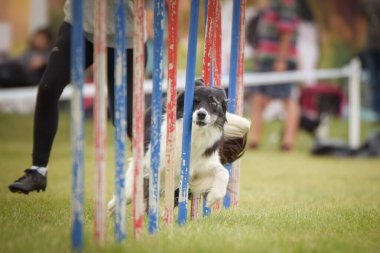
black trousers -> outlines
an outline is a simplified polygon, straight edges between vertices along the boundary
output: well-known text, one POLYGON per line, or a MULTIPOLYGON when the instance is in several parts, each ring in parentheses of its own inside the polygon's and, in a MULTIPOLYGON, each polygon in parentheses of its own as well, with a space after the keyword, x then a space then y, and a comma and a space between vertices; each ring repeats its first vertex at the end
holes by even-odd
MULTIPOLYGON (((46 69, 39 84, 36 104, 34 118, 34 123, 33 152, 32 156, 33 160, 33 165, 38 166, 47 166, 53 142, 57 129, 59 116, 58 105, 58 101, 66 85, 70 83, 70 45, 71 25, 67 23, 63 23, 60 29, 58 38, 54 45, 48 61, 46 69)), ((127 49, 127 130, 128 136, 132 135, 133 75, 133 49, 127 49)), ((114 118, 114 48, 107 48, 107 82, 109 106, 112 118, 114 118)), ((93 64, 93 44, 85 39, 85 69, 93 64)))

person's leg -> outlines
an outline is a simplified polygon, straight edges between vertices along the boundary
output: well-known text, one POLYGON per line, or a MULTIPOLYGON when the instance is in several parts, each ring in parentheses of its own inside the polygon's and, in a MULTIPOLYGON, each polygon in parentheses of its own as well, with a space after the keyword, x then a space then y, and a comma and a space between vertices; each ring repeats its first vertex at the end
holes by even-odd
POLYGON ((114 85, 115 80, 114 65, 114 49, 112 48, 107 48, 107 89, 108 103, 108 107, 110 115, 111 115, 112 123, 114 125, 114 85))
MULTIPOLYGON (((33 149, 33 162, 31 167, 25 170, 25 175, 21 177, 8 186, 11 192, 21 192, 27 194, 32 191, 36 191, 45 190, 47 181, 46 178, 47 166, 51 149, 58 124, 58 102, 63 90, 70 80, 70 38, 71 26, 64 22, 61 27, 58 39, 54 45, 49 58, 45 72, 38 86, 37 101, 34 116, 33 149)), ((85 68, 92 64, 93 45, 86 40, 85 49, 85 68)))
MULTIPOLYGON (((133 49, 127 49, 127 68, 126 72, 127 78, 126 90, 127 98, 127 116, 126 114, 127 120, 127 133, 128 137, 132 138, 132 123, 133 101, 133 49)), ((107 55, 108 53, 107 62, 107 75, 108 79, 107 81, 109 110, 110 112, 113 124, 114 124, 114 79, 115 81, 114 74, 114 48, 108 48, 107 55)))
POLYGON ((295 143, 297 135, 299 125, 300 113, 299 105, 297 100, 293 98, 288 98, 283 100, 285 114, 284 127, 284 133, 282 143, 282 147, 284 150, 288 150, 292 149, 295 143))
POLYGON ((250 144, 249 144, 251 148, 255 148, 258 146, 260 139, 261 132, 263 123, 263 113, 267 103, 268 103, 268 98, 261 94, 257 92, 252 95, 251 100, 251 119, 253 123, 252 131, 252 135, 250 144))
POLYGON ((370 80, 370 84, 372 92, 372 101, 373 109, 380 121, 380 52, 370 51, 368 51, 364 53, 364 58, 366 66, 369 72, 370 80))
POLYGON ((59 37, 51 52, 48 62, 46 70, 39 84, 34 117, 33 156, 33 166, 46 167, 48 162, 50 152, 54 137, 57 130, 58 120, 58 100, 64 88, 70 82, 70 32, 71 28, 69 24, 64 23, 61 28, 59 37))
MULTIPOLYGON (((285 115, 284 122, 284 128, 281 147, 282 150, 287 151, 291 150, 294 146, 296 141, 299 125, 300 117, 300 110, 298 100, 299 95, 298 92, 298 88, 295 84, 289 83, 291 84, 283 84, 277 87, 276 88, 275 96, 283 101, 285 115)), ((288 70, 295 70, 297 66, 295 63, 288 63, 288 70)))
MULTIPOLYGON (((58 109, 58 101, 65 87, 70 81, 70 38, 71 26, 65 22, 61 28, 59 37, 51 52, 45 72, 39 84, 34 119, 33 156, 33 166, 43 167, 47 166, 53 141, 57 130, 59 114, 58 109)), ((86 68, 92 64, 92 57, 93 51, 92 44, 86 41, 86 51, 85 53, 86 57, 85 66, 86 68)))
MULTIPOLYGON (((133 110, 133 49, 127 49, 127 134, 130 139, 132 139, 132 129, 133 114, 132 116, 133 110)), ((147 57, 146 53, 145 55, 145 59, 147 57)))
POLYGON ((61 27, 58 39, 53 48, 50 55, 47 68, 39 84, 36 104, 34 118, 33 152, 32 157, 33 159, 31 168, 25 170, 25 175, 9 185, 10 192, 21 192, 27 194, 31 191, 38 190, 36 191, 45 190, 46 186, 46 181, 47 165, 52 144, 57 127, 58 121, 58 100, 64 88, 69 81, 70 77, 69 65, 70 61, 69 55, 70 51, 70 25, 64 23, 61 27))
MULTIPOLYGON (((267 104, 270 102, 270 95, 268 92, 268 86, 256 86, 251 89, 252 93, 250 104, 251 108, 252 134, 251 139, 249 146, 254 149, 259 145, 263 123, 263 114, 267 104)), ((269 61, 261 61, 257 63, 255 72, 262 73, 268 72, 272 71, 273 67, 273 62, 269 61)))
POLYGON ((373 52, 374 56, 374 63, 373 70, 371 70, 371 77, 373 80, 372 82, 373 98, 374 109, 377 115, 377 121, 380 122, 380 50, 373 52))
MULTIPOLYGON (((60 30, 58 38, 52 49, 45 72, 39 84, 36 104, 34 118, 33 155, 32 167, 25 170, 25 175, 14 182, 9 186, 10 191, 15 192, 21 192, 27 194, 32 191, 36 191, 45 190, 46 186, 46 178, 47 166, 52 145, 57 128, 58 122, 58 101, 64 88, 70 82, 70 38, 71 26, 64 22, 60 30)), ((92 64, 92 44, 86 41, 86 60, 85 65, 86 67, 92 64)))

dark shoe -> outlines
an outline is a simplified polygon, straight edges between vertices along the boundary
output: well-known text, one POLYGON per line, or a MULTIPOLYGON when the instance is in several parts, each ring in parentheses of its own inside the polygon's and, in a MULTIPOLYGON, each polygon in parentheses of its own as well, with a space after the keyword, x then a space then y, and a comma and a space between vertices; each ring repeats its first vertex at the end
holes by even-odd
POLYGON ((251 142, 248 147, 250 149, 254 150, 258 149, 258 143, 254 142, 251 142))
POLYGON ((21 177, 11 184, 9 185, 9 189, 11 192, 18 193, 22 193, 27 194, 32 191, 36 191, 38 192, 41 190, 45 191, 47 182, 46 177, 41 174, 36 170, 28 169, 25 170, 25 175, 21 177))
POLYGON ((289 145, 283 144, 280 148, 281 151, 284 152, 288 152, 292 151, 292 147, 289 145))

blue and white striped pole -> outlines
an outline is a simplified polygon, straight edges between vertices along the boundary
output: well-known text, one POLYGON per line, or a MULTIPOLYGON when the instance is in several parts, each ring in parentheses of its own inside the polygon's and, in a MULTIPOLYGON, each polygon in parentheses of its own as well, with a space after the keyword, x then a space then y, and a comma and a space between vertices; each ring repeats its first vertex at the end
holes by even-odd
POLYGON ((203 195, 203 199, 202 203, 203 209, 202 214, 203 212, 203 217, 207 217, 211 215, 211 208, 208 208, 206 204, 207 202, 207 193, 206 193, 204 194, 203 195))
POLYGON ((163 71, 164 41, 164 0, 154 0, 154 44, 153 67, 153 83, 151 115, 151 168, 149 184, 149 233, 152 234, 156 233, 158 229, 159 207, 159 183, 160 161, 161 153, 160 155, 162 108, 162 93, 163 71))
MULTIPOLYGON (((207 193, 204 193, 202 197, 202 216, 205 217, 210 216, 211 212, 211 208, 206 207, 206 203, 207 193)), ((204 0, 204 22, 205 38, 206 40, 206 30, 207 22, 208 4, 208 0, 204 0)), ((213 66, 212 64, 210 71, 211 71, 210 76, 210 87, 214 86, 213 85, 213 66)), ((211 62, 213 62, 212 60, 211 62)))
MULTIPOLYGON (((231 37, 231 47, 230 68, 229 77, 228 100, 228 104, 227 111, 231 113, 235 113, 236 101, 236 85, 237 81, 238 61, 239 42, 240 14, 240 0, 234 0, 233 5, 233 15, 231 37)), ((223 204, 225 208, 229 208, 231 204, 231 197, 228 191, 224 199, 223 204)), ((225 166, 229 172, 230 178, 232 175, 232 164, 226 164, 225 166)))
POLYGON ((72 18, 73 16, 71 35, 71 81, 73 85, 73 92, 71 108, 71 124, 73 161, 72 180, 72 217, 71 238, 72 248, 76 251, 81 251, 83 248, 83 202, 84 180, 84 107, 83 94, 84 72, 84 47, 83 24, 83 0, 73 0, 72 5, 72 18))
POLYGON ((126 107, 127 103, 126 84, 126 29, 125 16, 126 0, 115 0, 115 32, 114 69, 115 81, 114 96, 115 126, 115 192, 116 200, 114 221, 115 223, 114 231, 115 241, 120 243, 126 239, 126 209, 125 186, 126 148, 126 107))
POLYGON ((188 201, 189 180, 190 166, 191 138, 192 123, 191 120, 193 105, 196 59, 196 55, 198 31, 199 7, 199 0, 191 0, 190 17, 190 22, 188 42, 187 69, 186 72, 186 82, 184 104, 183 127, 182 152, 181 165, 179 193, 178 212, 178 224, 181 225, 187 223, 188 201))

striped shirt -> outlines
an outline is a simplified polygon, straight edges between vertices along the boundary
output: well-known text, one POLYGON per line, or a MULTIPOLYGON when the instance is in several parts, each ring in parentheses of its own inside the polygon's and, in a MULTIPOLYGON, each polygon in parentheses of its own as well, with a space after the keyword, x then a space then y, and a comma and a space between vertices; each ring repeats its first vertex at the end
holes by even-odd
MULTIPOLYGON (((84 18, 83 23, 85 38, 91 42, 93 42, 94 30, 95 30, 94 25, 94 0, 83 0, 84 18)), ((115 10, 115 0, 103 0, 107 2, 107 29, 106 33, 107 45, 109 47, 114 47, 115 21, 114 8, 115 10)), ((133 48, 133 15, 134 0, 126 0, 126 14, 125 18, 126 26, 126 48, 133 48)), ((70 24, 72 23, 72 16, 71 12, 73 0, 66 0, 64 7, 64 15, 65 13, 64 21, 70 24)), ((153 9, 153 0, 145 0, 145 9, 153 9)), ((147 37, 145 33, 145 41, 147 37)), ((145 24, 145 18, 144 20, 144 26, 145 24)))
POLYGON ((281 33, 292 33, 291 45, 287 54, 287 61, 294 64, 297 60, 296 43, 296 31, 298 23, 298 17, 296 11, 296 7, 295 0, 269 0, 268 6, 264 9, 258 25, 258 36, 259 40, 258 45, 258 56, 260 62, 274 62, 278 56, 280 47, 280 39, 281 33))

